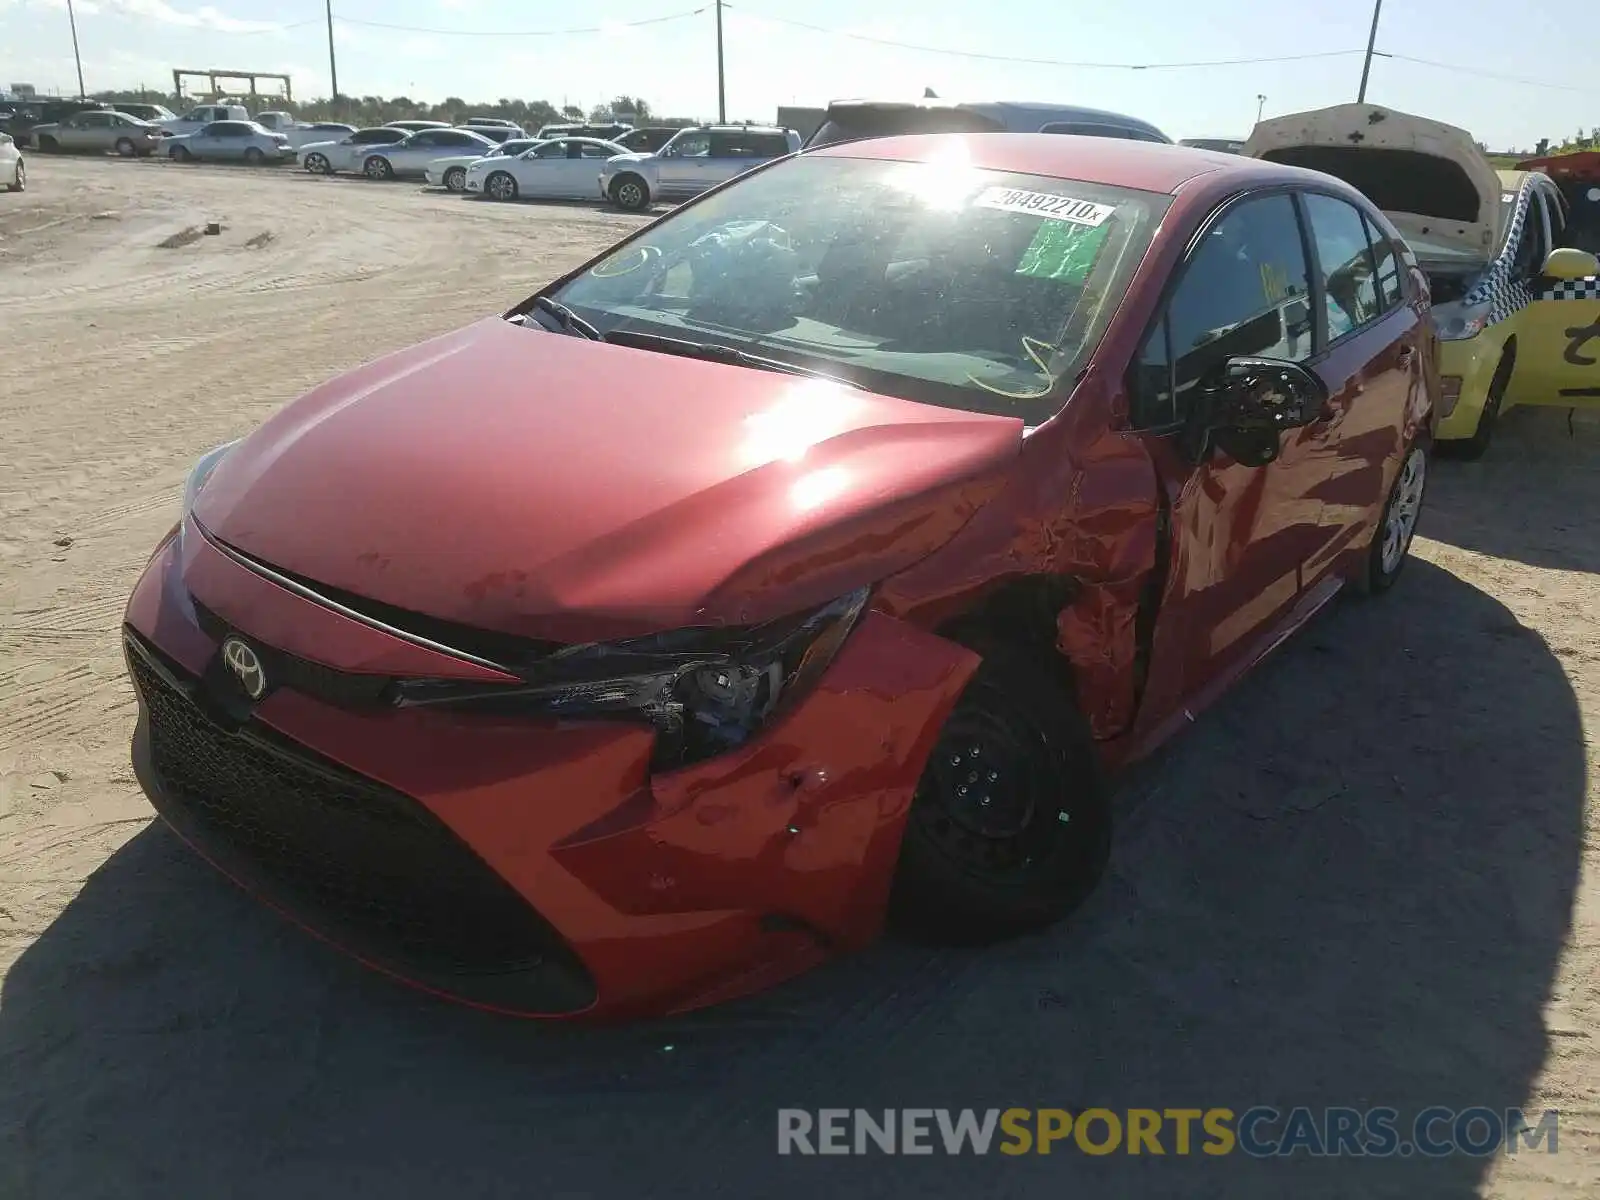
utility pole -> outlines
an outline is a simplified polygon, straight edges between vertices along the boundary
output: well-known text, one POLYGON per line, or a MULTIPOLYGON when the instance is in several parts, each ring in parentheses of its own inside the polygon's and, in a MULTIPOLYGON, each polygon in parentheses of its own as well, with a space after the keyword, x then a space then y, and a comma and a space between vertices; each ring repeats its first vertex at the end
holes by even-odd
POLYGON ((339 97, 339 91, 338 87, 334 35, 334 22, 331 4, 331 0, 326 0, 326 6, 328 41, 332 97, 336 110, 339 97))
POLYGON ((79 90, 78 93, 81 98, 86 96, 75 18, 72 0, 67 0, 67 9, 69 18, 79 90))
POLYGON ((1365 102, 1371 64, 1374 56, 1375 41, 1378 29, 1382 0, 1374 0, 1374 5, 1370 30, 1358 94, 1358 103, 1365 102))
POLYGON ((1258 94, 1258 109, 1256 123, 1260 123, 1264 109, 1264 104, 1267 97, 1263 94, 1258 94))
POLYGON ((725 124, 727 120, 725 94, 723 19, 723 0, 716 0, 715 7, 717 62, 718 122, 725 124))

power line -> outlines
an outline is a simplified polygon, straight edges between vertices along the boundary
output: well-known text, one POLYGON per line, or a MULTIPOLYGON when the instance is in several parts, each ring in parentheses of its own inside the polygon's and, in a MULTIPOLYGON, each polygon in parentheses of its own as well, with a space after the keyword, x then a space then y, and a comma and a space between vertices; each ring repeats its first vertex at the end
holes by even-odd
MULTIPOLYGON (((1077 61, 1023 57, 937 47, 829 28, 792 19, 751 12, 751 16, 761 20, 876 45, 962 58, 1027 65, 1039 65, 1071 68, 1139 71, 1255 65, 1344 57, 1364 53, 1360 48, 1291 55, 1178 62, 1124 63, 1077 61)), ((731 11, 744 12, 743 8, 725 2, 724 7, 731 11)))
POLYGON ((1462 74, 1468 74, 1482 78, 1528 86, 1584 94, 1600 94, 1600 89, 1553 83, 1546 80, 1508 75, 1483 70, 1479 68, 1431 60, 1395 53, 1376 51, 1377 56, 1462 74))
POLYGON ((708 4, 696 8, 655 17, 625 22, 614 22, 596 26, 538 30, 468 30, 431 28, 350 18, 334 13, 334 20, 341 24, 436 36, 497 37, 552 37, 604 33, 621 28, 636 28, 676 21, 703 14, 711 9, 712 5, 708 4))

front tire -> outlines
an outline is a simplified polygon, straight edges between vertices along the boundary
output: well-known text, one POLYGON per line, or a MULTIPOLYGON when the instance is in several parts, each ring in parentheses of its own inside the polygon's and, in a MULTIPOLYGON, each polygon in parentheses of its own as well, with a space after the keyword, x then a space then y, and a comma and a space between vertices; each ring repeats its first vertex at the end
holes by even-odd
POLYGON ((171 149, 168 156, 174 161, 181 162, 188 162, 192 161, 194 156, 186 147, 180 146, 176 146, 171 149))
POLYGON ((364 165, 364 174, 368 179, 380 181, 392 180, 395 176, 392 166, 386 158, 374 155, 368 158, 364 165))
POLYGON ((328 159, 320 153, 313 153, 306 156, 304 163, 304 168, 308 173, 327 175, 332 174, 331 165, 328 159))
POLYGON ((44 136, 39 139, 38 149, 43 152, 50 153, 59 153, 62 149, 54 137, 44 136))
POLYGON ((509 173, 502 171, 496 171, 489 176, 485 182, 485 194, 498 201, 511 201, 517 198, 519 189, 516 181, 509 173))
POLYGON ((648 186, 640 176, 626 173, 615 180, 611 188, 612 200, 625 210, 638 212, 648 209, 651 203, 651 199, 648 186))
POLYGON ((253 147, 247 147, 243 155, 244 161, 247 165, 254 166, 259 166, 264 160, 264 154, 259 148, 253 147))
POLYGON ((1466 461, 1476 461, 1482 459, 1489 448, 1500 414, 1504 395, 1514 366, 1515 354, 1514 349, 1504 352, 1489 386, 1485 404, 1474 432, 1469 438, 1439 443, 1448 457, 1466 461))
POLYGON ((14 182, 8 186, 8 191, 16 193, 24 192, 26 188, 26 172, 24 162, 19 158, 16 165, 14 182))
POLYGON ((1076 909, 1095 888, 1109 859, 1111 823, 1109 792, 1089 728, 1070 690, 1033 656, 1004 645, 981 647, 984 658, 946 722, 920 780, 906 825, 890 903, 890 918, 902 929, 943 942, 986 942, 1052 924, 1076 909))
POLYGON ((466 172, 465 167, 453 167, 446 171, 443 178, 443 183, 447 191, 454 193, 460 193, 465 191, 466 184, 465 180, 466 172))

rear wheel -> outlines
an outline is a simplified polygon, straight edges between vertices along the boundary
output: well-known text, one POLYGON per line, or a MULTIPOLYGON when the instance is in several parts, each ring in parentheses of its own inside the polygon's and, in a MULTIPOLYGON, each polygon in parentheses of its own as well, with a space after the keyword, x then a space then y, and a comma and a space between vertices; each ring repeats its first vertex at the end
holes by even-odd
POLYGON ((898 927, 943 941, 987 941, 1046 925, 1068 915, 1094 890, 1109 858, 1111 823, 1109 793, 1090 732, 1070 690, 1031 656, 1001 644, 979 649, 984 658, 947 721, 920 780, 907 821, 891 899, 891 916, 898 927))
POLYGON ((136 152, 136 147, 130 138, 119 138, 115 144, 115 150, 118 155, 124 157, 133 157, 136 152))
POLYGON ((367 178, 375 180, 389 180, 394 178, 394 172, 392 166, 387 159, 380 156, 375 155, 368 158, 364 165, 364 173, 367 178))
POLYGON ((26 172, 24 162, 19 158, 16 164, 14 182, 8 186, 8 190, 14 192, 24 192, 26 187, 26 172))
POLYGON ((449 192, 458 193, 465 191, 466 171, 464 167, 453 167, 446 171, 443 178, 444 185, 449 192))
POLYGON ((502 171, 497 171, 489 175, 485 183, 485 192, 494 199, 500 201, 510 201, 517 198, 519 189, 516 181, 509 173, 502 171))
POLYGON ((1426 490, 1428 459, 1426 440, 1419 438, 1408 449, 1401 464, 1370 547, 1363 577, 1359 581, 1362 591, 1381 595, 1393 586, 1405 564, 1419 523, 1426 490))
POLYGON ((630 211, 643 211, 649 207, 651 200, 648 187, 643 179, 636 175, 629 174, 619 177, 613 184, 611 190, 612 199, 621 207, 630 211))

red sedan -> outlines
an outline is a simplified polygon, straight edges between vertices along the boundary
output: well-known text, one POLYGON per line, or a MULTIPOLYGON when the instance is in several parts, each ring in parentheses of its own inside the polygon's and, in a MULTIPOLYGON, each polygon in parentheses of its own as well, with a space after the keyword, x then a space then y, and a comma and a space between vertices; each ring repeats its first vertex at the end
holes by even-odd
POLYGON ((1383 592, 1401 571, 1421 509, 1436 389, 1425 283, 1393 227, 1359 193, 1321 174, 1176 147, 1071 136, 998 134, 861 141, 775 162, 676 210, 512 310, 334 378, 195 467, 179 524, 157 548, 126 609, 126 656, 142 705, 132 753, 141 783, 166 822, 219 869, 312 932, 398 979, 496 1011, 551 1018, 686 1010, 757 989, 873 939, 891 916, 949 938, 993 938, 1060 919, 1092 890, 1109 854, 1109 772, 1154 747, 1347 585, 1383 592))

